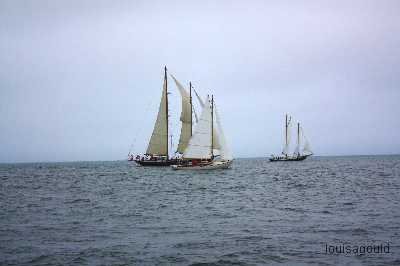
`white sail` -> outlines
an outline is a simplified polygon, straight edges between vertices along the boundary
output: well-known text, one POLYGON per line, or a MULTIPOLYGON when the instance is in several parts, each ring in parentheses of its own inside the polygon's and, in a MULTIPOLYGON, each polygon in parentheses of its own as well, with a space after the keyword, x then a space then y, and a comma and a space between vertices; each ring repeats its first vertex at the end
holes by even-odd
POLYGON ((300 155, 300 146, 298 145, 296 145, 293 155, 296 156, 300 155))
POLYGON ((177 150, 179 153, 183 153, 185 150, 189 142, 189 140, 191 136, 191 126, 192 128, 191 119, 191 109, 190 96, 189 94, 176 78, 172 75, 171 75, 181 95, 182 103, 182 109, 180 119, 181 123, 182 121, 181 132, 177 150))
POLYGON ((220 149, 221 147, 219 135, 219 133, 216 128, 215 126, 213 129, 213 145, 214 149, 220 149))
POLYGON ((191 106, 193 107, 193 113, 195 117, 195 122, 198 123, 198 116, 196 111, 194 107, 195 106, 191 106))
POLYGON ((304 131, 302 127, 301 126, 300 130, 304 144, 302 151, 302 153, 306 155, 313 154, 313 152, 312 152, 310 144, 304 133, 304 131))
POLYGON ((301 140, 300 126, 298 122, 297 127, 297 142, 296 146, 294 150, 293 156, 295 157, 300 156, 300 149, 302 141, 301 140))
POLYGON ((220 145, 219 152, 222 160, 232 160, 233 158, 232 154, 227 144, 223 131, 221 122, 220 117, 215 104, 214 103, 214 108, 216 116, 216 120, 218 128, 218 138, 220 145))
POLYGON ((307 154, 313 154, 313 153, 312 151, 309 143, 308 140, 306 140, 303 148, 303 154, 309 155, 307 154))
MULTIPOLYGON (((213 130, 213 145, 214 149, 218 149, 220 148, 220 144, 217 130, 216 129, 215 127, 213 130)), ((204 108, 204 104, 205 105, 203 101, 199 96, 195 89, 192 90, 194 91, 199 102, 201 107, 204 108)), ((219 152, 217 151, 216 151, 217 153, 219 152)))
MULTIPOLYGON (((287 133, 284 133, 288 135, 286 136, 285 134, 285 141, 284 148, 282 152, 282 154, 287 155, 289 152, 291 136, 291 117, 288 117, 287 124, 287 133)), ((286 128, 286 125, 285 126, 286 128)))
POLYGON ((162 95, 156 122, 154 126, 153 132, 149 142, 146 154, 167 155, 168 148, 167 127, 167 88, 167 82, 165 78, 164 81, 162 95))
POLYGON ((204 105, 199 121, 196 126, 193 134, 185 151, 184 150, 183 158, 188 159, 211 159, 211 108, 209 98, 207 97, 206 105, 204 105))

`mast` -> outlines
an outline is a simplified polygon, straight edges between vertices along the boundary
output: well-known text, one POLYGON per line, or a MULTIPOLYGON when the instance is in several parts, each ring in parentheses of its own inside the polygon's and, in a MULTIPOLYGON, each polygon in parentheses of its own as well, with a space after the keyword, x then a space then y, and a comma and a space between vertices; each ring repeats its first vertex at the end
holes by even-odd
POLYGON ((297 140, 298 150, 299 148, 298 152, 298 155, 300 155, 300 124, 298 121, 297 126, 297 140))
POLYGON ((190 136, 192 136, 193 120, 192 122, 193 112, 192 97, 192 86, 191 82, 189 83, 190 87, 189 93, 190 99, 190 107, 191 111, 190 120, 191 127, 190 128, 190 136))
POLYGON ((168 92, 167 75, 167 69, 165 65, 164 70, 164 76, 166 91, 166 152, 167 160, 169 159, 168 142, 168 109, 168 92))
POLYGON ((170 146, 172 149, 173 145, 173 136, 171 133, 170 138, 170 146))
POLYGON ((287 149, 288 141, 288 116, 286 113, 285 128, 285 146, 287 149))
POLYGON ((213 126, 213 113, 214 103, 213 96, 212 94, 211 105, 211 156, 212 160, 214 156, 213 153, 213 148, 214 144, 213 142, 214 138, 213 133, 214 133, 213 126))

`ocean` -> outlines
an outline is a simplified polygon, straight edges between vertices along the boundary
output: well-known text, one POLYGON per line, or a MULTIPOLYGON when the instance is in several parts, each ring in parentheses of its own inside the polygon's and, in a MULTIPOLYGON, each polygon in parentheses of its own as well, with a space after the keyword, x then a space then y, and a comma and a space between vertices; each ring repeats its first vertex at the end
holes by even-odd
POLYGON ((266 158, 236 159, 230 170, 200 171, 174 171, 169 168, 145 168, 126 161, 7 164, 0 164, 0 265, 285 265, 400 265, 400 156, 351 156, 347 157, 313 157, 301 162, 268 162, 266 158))

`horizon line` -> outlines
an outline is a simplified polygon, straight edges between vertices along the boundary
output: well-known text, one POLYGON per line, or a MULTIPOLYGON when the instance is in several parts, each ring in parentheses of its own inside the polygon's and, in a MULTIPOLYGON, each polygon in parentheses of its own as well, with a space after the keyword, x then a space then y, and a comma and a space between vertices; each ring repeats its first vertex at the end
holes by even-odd
MULTIPOLYGON (((33 161, 11 162, 0 162, 0 164, 24 164, 45 163, 74 163, 95 162, 109 162, 128 161, 125 159, 119 159, 115 160, 76 160, 54 161, 33 161)), ((339 155, 313 155, 313 157, 350 157, 365 156, 363 157, 370 156, 400 156, 400 153, 391 153, 389 154, 351 154, 343 155, 345 154, 339 155)), ((248 156, 246 157, 238 157, 233 159, 252 159, 269 158, 269 156, 248 156)))

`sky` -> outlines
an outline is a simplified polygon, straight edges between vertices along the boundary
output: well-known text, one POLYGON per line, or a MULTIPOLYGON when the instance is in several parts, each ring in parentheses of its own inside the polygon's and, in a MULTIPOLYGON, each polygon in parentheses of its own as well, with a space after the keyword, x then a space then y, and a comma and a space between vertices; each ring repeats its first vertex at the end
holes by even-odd
MULTIPOLYGON (((214 94, 227 140, 235 157, 261 157, 282 151, 284 119, 286 112, 301 123, 316 155, 400 154, 400 4, 398 0, 306 1, 89 1, 0 0, 0 162, 124 160, 132 144, 135 152, 145 152, 156 117, 161 94, 164 65, 186 87, 190 80, 201 95, 214 94)), ((178 91, 170 78, 170 124, 174 142, 178 139, 180 103, 178 91)))

